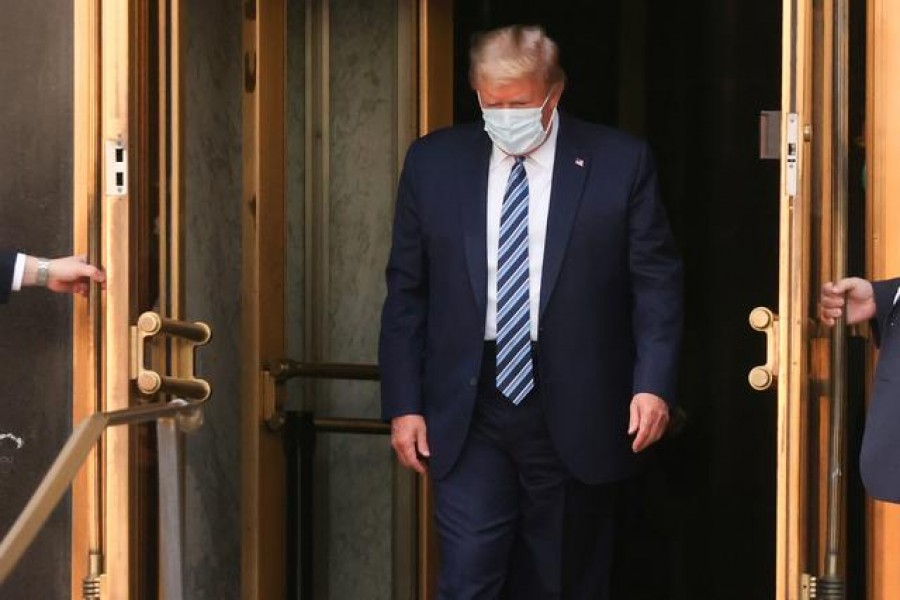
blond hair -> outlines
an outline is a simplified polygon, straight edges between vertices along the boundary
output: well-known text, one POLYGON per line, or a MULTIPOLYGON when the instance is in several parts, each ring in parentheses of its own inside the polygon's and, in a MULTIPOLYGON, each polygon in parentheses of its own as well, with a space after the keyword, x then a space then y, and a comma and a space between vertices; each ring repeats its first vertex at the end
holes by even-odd
POLYGON ((557 44, 538 26, 513 25, 496 29, 480 34, 474 39, 470 52, 470 66, 469 79, 473 89, 484 79, 500 82, 520 79, 536 75, 542 78, 548 86, 565 81, 565 75, 559 64, 557 44))

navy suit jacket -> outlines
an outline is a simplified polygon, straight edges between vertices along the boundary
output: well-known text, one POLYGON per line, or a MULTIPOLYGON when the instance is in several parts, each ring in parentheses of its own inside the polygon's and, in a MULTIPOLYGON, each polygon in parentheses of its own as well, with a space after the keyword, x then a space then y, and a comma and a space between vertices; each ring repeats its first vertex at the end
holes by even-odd
MULTIPOLYGON (((561 115, 552 183, 541 287, 537 366, 549 431, 561 458, 573 475, 588 483, 610 482, 631 475, 637 466, 627 433, 630 400, 635 392, 651 392, 673 402, 682 326, 682 268, 660 199, 654 163, 646 144, 621 132, 561 115)), ((382 417, 386 419, 408 414, 424 414, 431 453, 429 472, 439 479, 452 468, 466 439, 474 406, 484 346, 487 274, 487 180, 492 145, 480 123, 441 130, 416 141, 409 149, 399 184, 379 350, 382 379, 382 417)))
POLYGON ((898 311, 894 304, 894 298, 900 285, 900 279, 873 283, 877 310, 873 325, 875 340, 880 349, 866 422, 860 458, 861 475, 865 486, 870 495, 878 499, 900 503, 900 334, 897 321, 898 311))
POLYGON ((14 271, 17 253, 15 252, 0 251, 0 303, 7 303, 11 291, 14 271))

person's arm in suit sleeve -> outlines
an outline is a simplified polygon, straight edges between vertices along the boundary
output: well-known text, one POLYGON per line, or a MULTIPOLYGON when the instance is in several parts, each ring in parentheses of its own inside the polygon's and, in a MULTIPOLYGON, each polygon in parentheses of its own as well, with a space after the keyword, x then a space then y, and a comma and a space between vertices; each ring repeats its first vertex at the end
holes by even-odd
POLYGON ((6 303, 14 286, 14 273, 18 256, 16 252, 8 252, 4 251, 0 253, 0 303, 6 303))
POLYGON ((660 197, 655 163, 648 147, 644 144, 632 191, 629 219, 629 253, 633 308, 632 317, 635 347, 635 359, 633 379, 633 394, 651 394, 663 399, 670 407, 675 401, 675 391, 683 327, 683 300, 682 263, 660 197))
POLYGON ((423 413, 422 377, 427 319, 428 281, 428 267, 424 237, 416 194, 416 142, 408 152, 398 188, 398 196, 395 212, 392 247, 386 271, 387 295, 383 310, 379 348, 382 418, 391 422, 391 443, 401 465, 425 474, 426 468, 423 458, 430 456, 423 413))
POLYGON ((874 341, 879 347, 882 339, 882 332, 886 331, 891 312, 893 311, 895 302, 900 284, 900 278, 889 280, 872 282, 874 293, 876 309, 876 313, 871 322, 874 341))
POLYGON ((51 259, 42 259, 21 253, 0 251, 0 304, 8 301, 10 292, 18 290, 23 287, 42 285, 54 292, 65 293, 86 293, 90 282, 103 283, 106 277, 101 269, 89 264, 83 256, 70 256, 51 259), (41 262, 45 264, 46 270, 44 281, 39 276, 41 262))
POLYGON ((389 420, 399 416, 422 413, 422 376, 426 325, 427 321, 428 267, 416 195, 416 143, 409 149, 399 183, 393 228, 392 245, 386 271, 387 294, 383 309, 379 347, 379 360, 381 376, 382 419, 389 420))

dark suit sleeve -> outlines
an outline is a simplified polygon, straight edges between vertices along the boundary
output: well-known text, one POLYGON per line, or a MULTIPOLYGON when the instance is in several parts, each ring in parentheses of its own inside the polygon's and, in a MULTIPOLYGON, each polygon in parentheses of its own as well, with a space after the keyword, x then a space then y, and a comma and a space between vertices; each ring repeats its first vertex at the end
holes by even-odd
POLYGON ((683 300, 682 265, 659 194, 655 164, 649 147, 643 146, 632 191, 629 215, 629 257, 633 306, 632 318, 635 344, 634 393, 654 393, 670 404, 674 403, 683 325, 683 300))
POLYGON ((0 251, 0 303, 7 303, 12 287, 13 277, 17 253, 15 252, 0 251))
POLYGON ((876 314, 872 322, 872 326, 873 334, 876 345, 880 346, 882 332, 887 330, 888 320, 894 308, 894 299, 900 286, 900 278, 896 279, 888 280, 873 283, 876 305, 876 314))
POLYGON ((401 415, 422 413, 422 375, 427 317, 428 278, 426 254, 415 189, 415 157, 416 143, 409 150, 400 179, 394 219, 392 246, 386 270, 387 296, 383 308, 379 346, 379 360, 381 376, 382 419, 388 420, 401 415))

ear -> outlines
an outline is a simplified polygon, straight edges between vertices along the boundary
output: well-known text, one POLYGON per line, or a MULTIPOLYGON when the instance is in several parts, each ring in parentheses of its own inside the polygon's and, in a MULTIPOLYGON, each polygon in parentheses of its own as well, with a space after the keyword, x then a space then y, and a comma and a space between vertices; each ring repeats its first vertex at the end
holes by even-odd
POLYGON ((542 123, 545 130, 548 128, 552 117, 553 111, 557 107, 564 88, 564 82, 559 82, 552 87, 542 115, 542 123))
POLYGON ((558 105, 565 87, 565 81, 561 81, 554 85, 551 91, 551 102, 548 102, 548 104, 552 104, 554 108, 558 105))

